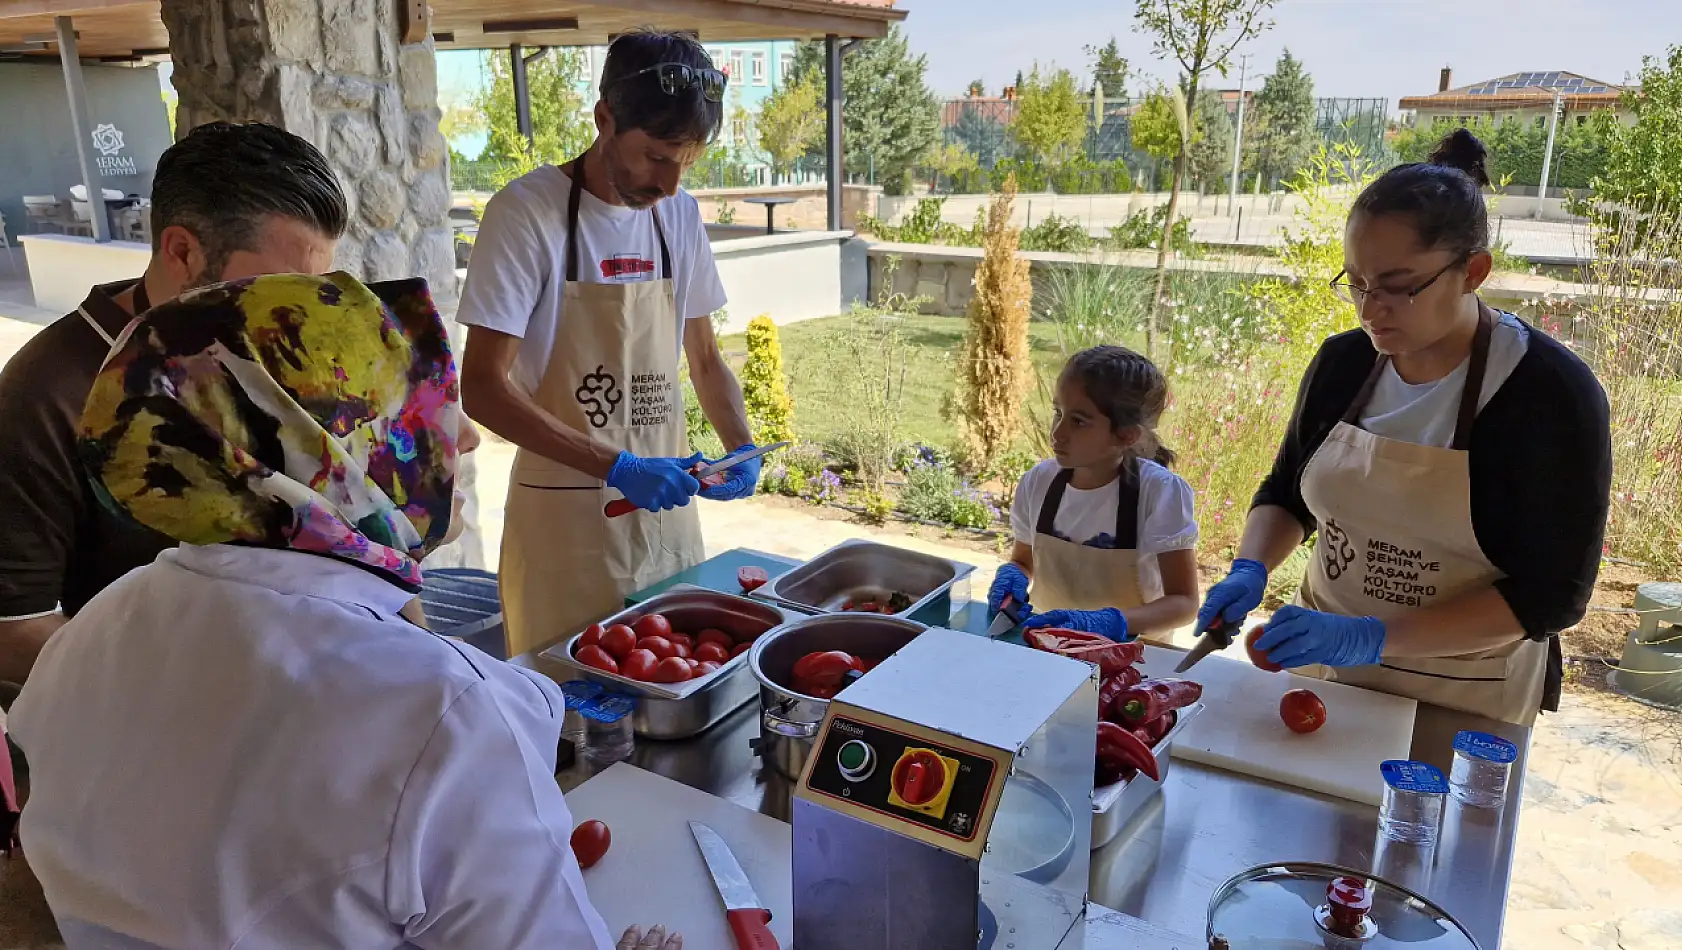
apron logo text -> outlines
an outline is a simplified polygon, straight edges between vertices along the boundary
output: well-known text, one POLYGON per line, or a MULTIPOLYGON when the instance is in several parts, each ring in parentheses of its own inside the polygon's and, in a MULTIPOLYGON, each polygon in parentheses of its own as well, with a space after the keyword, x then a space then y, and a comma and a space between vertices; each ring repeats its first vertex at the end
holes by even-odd
POLYGON ((1426 599, 1435 597, 1438 590, 1433 576, 1441 571, 1441 561, 1427 561, 1422 549, 1401 547, 1375 539, 1368 539, 1365 559, 1366 571, 1363 581, 1363 592, 1368 598, 1409 607, 1423 607, 1426 599))
POLYGON ((631 426, 636 427, 662 427, 671 419, 671 385, 666 373, 635 374, 631 380, 631 426))
POLYGON ((617 408, 624 396, 614 376, 606 372, 603 366, 598 365, 595 371, 584 376, 575 393, 575 397, 584 410, 587 418, 592 426, 599 429, 606 425, 612 412, 617 408))

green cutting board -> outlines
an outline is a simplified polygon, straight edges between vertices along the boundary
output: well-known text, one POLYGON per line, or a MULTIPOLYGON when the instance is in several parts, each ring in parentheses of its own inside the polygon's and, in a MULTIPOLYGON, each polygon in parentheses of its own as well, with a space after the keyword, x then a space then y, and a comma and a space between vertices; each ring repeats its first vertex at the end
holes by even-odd
POLYGON ((626 607, 634 606, 678 584, 685 584, 732 594, 742 593, 737 574, 739 567, 756 566, 765 569, 769 576, 776 577, 799 565, 801 561, 744 548, 736 548, 721 553, 645 589, 632 593, 626 597, 626 607))

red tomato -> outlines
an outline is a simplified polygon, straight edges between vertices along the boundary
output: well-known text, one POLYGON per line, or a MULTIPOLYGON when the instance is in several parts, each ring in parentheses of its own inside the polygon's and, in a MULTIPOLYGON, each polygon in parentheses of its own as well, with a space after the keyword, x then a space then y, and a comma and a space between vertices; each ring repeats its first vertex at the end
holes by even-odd
POLYGON ((732 647, 729 656, 734 657, 745 653, 752 648, 752 643, 742 643, 732 647))
POLYGON ((579 639, 578 646, 581 648, 585 646, 595 646, 599 645, 605 629, 599 624, 591 624, 584 632, 579 639))
POLYGON ((687 660, 673 656, 660 659, 649 679, 657 683, 676 683, 683 682, 691 678, 692 674, 687 660))
POLYGON ((576 653, 576 658, 580 663, 606 672, 619 674, 619 665, 613 656, 599 646, 591 645, 580 647, 576 653))
POLYGON ((721 664, 729 658, 729 651, 715 642, 705 642, 696 647, 694 654, 694 658, 702 662, 711 661, 721 664))
POLYGON ((1315 732, 1324 725, 1327 719, 1327 710, 1322 700, 1312 691, 1305 689, 1295 689, 1285 693, 1280 702, 1280 715, 1285 724, 1295 733, 1304 734, 1315 732))
POLYGON ((605 630, 601 638, 600 646, 610 654, 617 658, 622 659, 636 646, 636 636, 630 627, 620 624, 615 624, 605 630))
POLYGON ((660 658, 650 651, 645 649, 634 649, 629 652, 620 665, 619 671, 621 675, 641 681, 649 681, 658 663, 660 658))
POLYGON ((652 613, 639 618, 631 625, 639 640, 651 637, 659 637, 670 638, 672 631, 671 625, 663 615, 652 613))
POLYGON ((717 629, 705 629, 696 638, 697 646, 709 643, 714 643, 728 651, 734 648, 736 642, 729 634, 717 629))
POLYGON ((684 658, 690 658, 693 651, 681 643, 673 641, 672 644, 672 649, 677 656, 684 658))
POLYGON ((1272 662, 1265 652, 1256 648, 1255 643, 1265 631, 1265 626, 1256 626, 1245 638, 1245 645, 1248 656, 1253 665, 1266 672, 1281 672, 1284 668, 1272 662))
POLYGON ((695 639, 688 634, 673 632, 665 636, 674 643, 682 646, 693 654, 696 644, 695 639))
POLYGON ((636 641, 635 648, 646 649, 653 653, 660 658, 674 657, 678 655, 676 645, 664 637, 646 637, 636 641))
POLYGON ((690 672, 690 677, 693 678, 700 675, 700 661, 690 657, 684 657, 684 661, 688 667, 690 672))
POLYGON ((754 566, 746 566, 738 569, 738 581, 744 592, 752 592, 769 581, 769 574, 762 568, 754 566))
POLYGON ((796 680, 807 682, 815 687, 837 687, 841 684, 844 674, 853 668, 854 658, 844 651, 825 651, 810 653, 797 660, 791 673, 796 680))
POLYGON ((611 847, 611 832, 606 824, 598 820, 588 820, 576 827, 571 835, 570 844, 581 869, 588 869, 598 862, 611 847))
POLYGON ((696 676, 705 676, 719 669, 721 663, 710 661, 701 661, 699 665, 700 672, 696 676))

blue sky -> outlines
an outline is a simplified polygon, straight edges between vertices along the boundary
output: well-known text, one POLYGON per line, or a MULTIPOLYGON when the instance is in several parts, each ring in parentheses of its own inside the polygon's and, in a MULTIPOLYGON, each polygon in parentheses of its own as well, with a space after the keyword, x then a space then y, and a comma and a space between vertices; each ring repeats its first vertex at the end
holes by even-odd
MULTIPOLYGON (((1662 56, 1666 43, 1682 43, 1682 0, 1283 0, 1274 10, 1275 27, 1243 48, 1264 74, 1287 45, 1313 75, 1319 96, 1386 97, 1393 112, 1400 97, 1435 92, 1439 69, 1452 66, 1457 86, 1514 72, 1568 70, 1617 84, 1639 69, 1642 55, 1662 56)), ((1165 79, 1175 71, 1152 52, 1149 40, 1133 31, 1133 4, 1127 0, 1057 0, 1039 7, 1045 14, 1027 17, 1022 0, 898 0, 911 13, 904 27, 914 50, 928 56, 930 85, 941 95, 960 95, 969 81, 981 77, 993 92, 1038 61, 1085 72, 1089 60, 1082 47, 1113 35, 1135 71, 1165 79)), ((479 53, 447 51, 438 55, 440 97, 465 97, 480 84, 479 53)), ((1236 72, 1220 85, 1237 86, 1236 72)))
MULTIPOLYGON (((1666 43, 1682 43, 1682 0, 1281 0, 1273 14, 1276 27, 1245 47, 1265 74, 1287 45, 1313 75, 1319 96, 1388 97, 1392 111, 1401 96, 1434 93, 1440 68, 1452 66, 1457 86, 1513 72, 1567 70, 1618 84, 1639 68, 1641 55, 1662 56, 1666 43)), ((913 49, 928 56, 930 86, 943 95, 955 95, 979 75, 993 91, 1037 60, 1084 71, 1089 63, 1082 45, 1100 44, 1112 34, 1133 67, 1166 79, 1173 71, 1153 54, 1148 39, 1132 31, 1134 4, 1125 0, 1062 0, 1035 6, 1016 0, 898 0, 910 12, 905 27, 913 49)), ((1237 86, 1237 73, 1221 85, 1237 86)))

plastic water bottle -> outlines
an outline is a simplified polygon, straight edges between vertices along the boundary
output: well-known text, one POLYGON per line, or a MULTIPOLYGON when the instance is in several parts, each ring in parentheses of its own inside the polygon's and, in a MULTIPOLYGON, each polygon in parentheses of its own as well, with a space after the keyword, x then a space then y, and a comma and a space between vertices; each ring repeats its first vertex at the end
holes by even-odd
POLYGON ((1511 741, 1487 733, 1465 730, 1457 734, 1453 744, 1454 754, 1450 775, 1450 792, 1456 800, 1469 807, 1495 809, 1503 807, 1512 764, 1517 759, 1517 748, 1511 741))
POLYGON ((1427 763, 1407 760, 1389 760, 1382 763, 1381 772, 1385 785, 1379 816, 1379 830, 1386 838, 1403 843, 1425 846, 1434 846, 1438 838, 1446 796, 1449 790, 1448 783, 1439 769, 1427 763))
POLYGON ((634 697, 611 693, 605 693, 579 707, 579 712, 585 719, 584 756, 589 763, 596 766, 604 766, 629 758, 634 750, 633 712, 635 707, 634 697))
POLYGON ((561 684, 566 703, 561 736, 563 741, 571 742, 575 747, 582 748, 586 737, 586 721, 580 711, 585 704, 594 700, 604 692, 604 688, 601 684, 585 680, 573 680, 561 684))

